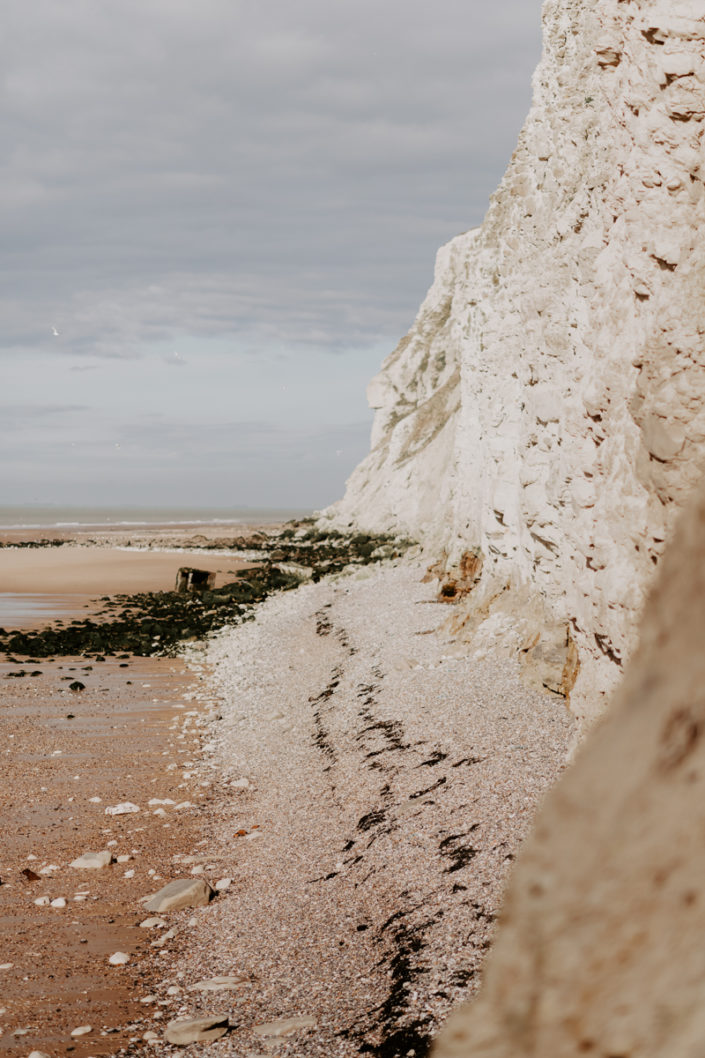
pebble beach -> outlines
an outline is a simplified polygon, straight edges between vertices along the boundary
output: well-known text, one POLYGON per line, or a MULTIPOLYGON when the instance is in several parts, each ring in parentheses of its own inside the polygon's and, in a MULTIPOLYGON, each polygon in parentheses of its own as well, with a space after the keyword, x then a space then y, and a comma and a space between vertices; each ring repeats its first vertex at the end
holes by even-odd
MULTIPOLYGON (((183 990, 172 1006, 173 1019, 229 1018, 229 1032, 208 1046, 212 1055, 422 1056, 452 1006, 475 991, 491 940, 509 870, 542 796, 562 770, 574 726, 562 699, 528 691, 510 665, 461 655, 443 634, 448 608, 436 602, 434 586, 423 582, 424 565, 413 559, 312 585, 266 600, 252 622, 224 632, 186 658, 196 674, 204 676, 219 705, 204 748, 203 774, 218 779, 226 793, 212 818, 211 846, 235 850, 234 880, 228 891, 196 915, 197 923, 170 959, 158 995, 163 997, 176 982, 183 990), (232 979, 218 991, 189 991, 197 982, 232 979)), ((168 1045, 154 1042, 157 1054, 173 1053, 168 1045)))
POLYGON ((341 572, 265 598, 242 623, 185 645, 176 658, 42 659, 40 675, 9 678, 22 658, 6 662, 2 717, 11 782, 4 789, 6 815, 19 805, 27 820, 6 847, 0 870, 5 934, 0 1053, 77 1055, 207 1053, 214 1055, 423 1056, 451 1008, 477 989, 509 872, 544 792, 563 770, 574 727, 563 699, 527 690, 508 661, 452 643, 444 629, 449 615, 414 548, 406 556, 341 572), (207 898, 149 916, 144 901, 174 880, 203 882, 207 898), (70 868, 73 858, 100 851, 110 853, 101 870, 70 868), (106 807, 132 803, 140 812, 106 817, 106 807), (28 770, 15 738, 39 752, 28 770), (48 953, 60 971, 49 978, 41 952, 48 953), (69 676, 88 685, 78 695, 68 691, 69 676), (81 966, 81 989, 64 986, 81 966), (21 872, 28 866, 39 878, 30 882, 21 872))

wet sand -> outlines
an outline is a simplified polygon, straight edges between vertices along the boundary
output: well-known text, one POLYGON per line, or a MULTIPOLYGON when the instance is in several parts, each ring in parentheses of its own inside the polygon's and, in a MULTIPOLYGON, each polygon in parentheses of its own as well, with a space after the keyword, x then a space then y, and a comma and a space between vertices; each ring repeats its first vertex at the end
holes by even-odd
POLYGON ((8 547, 0 549, 0 593, 31 593, 83 595, 103 595, 174 590, 178 569, 183 566, 193 566, 216 573, 216 587, 221 586, 234 578, 236 571, 248 564, 234 556, 210 553, 131 551, 101 546, 84 545, 79 547, 55 547, 24 549, 8 547))
POLYGON ((173 859, 180 854, 202 852, 200 823, 212 792, 189 777, 188 763, 201 745, 190 701, 183 701, 184 688, 192 683, 179 659, 112 659, 90 666, 82 659, 62 659, 29 664, 0 663, 0 746, 3 782, 0 791, 0 811, 4 823, 0 878, 0 1053, 23 1055, 34 1049, 77 1056, 110 1054, 139 1034, 138 1022, 146 1014, 138 993, 147 992, 156 931, 138 928, 145 916, 139 900, 171 879, 188 872, 173 859), (76 870, 67 865, 84 852, 105 850, 130 859, 99 870, 76 870), (127 800, 139 805, 140 812, 110 817, 104 810, 127 800), (110 967, 107 957, 118 950, 130 955, 125 967, 110 967), (154 799, 193 803, 189 808, 148 806, 154 799), (34 904, 41 897, 66 899, 64 909, 34 904), (92 1033, 72 1039, 72 1029, 91 1024, 92 1033), (75 678, 87 685, 78 693, 67 688, 75 678), (22 873, 28 869, 40 876, 31 881, 22 873))
MULTIPOLYGON (((161 962, 197 913, 189 911, 166 914, 164 926, 146 930, 138 924, 148 917, 139 901, 172 879, 205 870, 210 882, 234 872, 229 850, 211 851, 206 830, 214 798, 222 796, 217 779, 205 781, 191 769, 201 752, 201 726, 212 711, 208 694, 196 694, 202 684, 179 659, 121 657, 104 660, 59 657, 51 659, 3 658, 0 662, 0 812, 4 837, 0 849, 0 1054, 23 1056, 36 1049, 53 1055, 106 1056, 141 1040, 177 998, 143 1001, 159 983, 161 962), (81 854, 109 849, 115 862, 100 870, 78 870, 68 865, 81 854), (140 812, 107 816, 106 808, 130 801, 140 812), (108 957, 119 950, 130 957, 125 966, 110 966, 108 957), (72 1030, 89 1024, 91 1032, 72 1038, 72 1030), (177 936, 155 944, 173 926, 177 936), (75 679, 85 685, 81 691, 69 689, 75 679), (66 901, 65 907, 50 906, 58 898, 66 901)), ((6 600, 1 624, 8 629, 47 624, 38 604, 62 619, 95 613, 101 596, 122 592, 172 590, 178 566, 191 565, 216 571, 219 585, 245 563, 226 555, 119 551, 127 542, 123 532, 97 545, 82 538, 78 546, 0 549, 0 601, 6 600)), ((191 540, 182 530, 168 542, 179 548, 191 540)), ((143 544, 156 537, 143 530, 143 544)))

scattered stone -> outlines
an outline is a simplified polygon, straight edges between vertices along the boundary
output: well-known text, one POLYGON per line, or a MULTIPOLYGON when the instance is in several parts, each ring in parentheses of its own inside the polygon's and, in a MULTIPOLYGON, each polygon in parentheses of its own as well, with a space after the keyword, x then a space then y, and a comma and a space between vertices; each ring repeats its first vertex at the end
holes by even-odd
POLYGON ((88 1034, 92 1031, 92 1025, 83 1025, 85 1026, 80 1026, 71 1031, 71 1037, 79 1037, 88 1034))
POLYGON ((34 1050, 29 1054, 28 1058, 50 1058, 50 1056, 44 1052, 38 1050, 34 1050))
POLYGON ((97 804, 102 803, 102 799, 98 796, 94 796, 94 797, 89 798, 89 803, 95 803, 97 804))
POLYGON ((206 906, 214 896, 214 891, 208 883, 202 878, 182 878, 170 882, 146 900, 145 909, 159 914, 172 910, 177 910, 188 907, 206 906))
POLYGON ((50 899, 47 895, 34 899, 34 904, 37 906, 50 906, 50 899))
POLYGON ((60 897, 50 901, 50 906, 56 908, 64 908, 67 906, 67 902, 65 898, 60 897))
POLYGON ((123 802, 115 806, 108 806, 105 810, 105 814, 115 816, 125 814, 136 813, 140 811, 139 807, 135 803, 129 802, 123 802))
POLYGON ((249 983, 246 977, 230 976, 219 976, 209 979, 205 979, 197 982, 189 987, 189 991, 216 992, 232 990, 244 984, 249 983))
POLYGON ((116 952, 111 955, 108 960, 109 964, 115 966, 122 966, 127 964, 130 960, 129 955, 123 952, 116 952))
POLYGON ((175 937, 177 932, 176 929, 172 928, 167 931, 158 938, 151 942, 151 946, 158 948, 163 947, 167 942, 175 937))
POLYGON ((75 693, 83 691, 85 688, 85 684, 78 680, 75 680, 69 684, 69 690, 75 693))
POLYGON ((100 869, 109 865, 112 861, 112 853, 107 850, 99 852, 87 852, 71 862, 70 867, 78 869, 100 869))
POLYGON ((166 923, 164 919, 157 917, 150 917, 140 922, 140 928, 148 929, 164 927, 166 923))
POLYGON ((224 877, 215 882, 215 888, 217 892, 223 892, 227 890, 232 883, 232 879, 228 877, 224 877))
POLYGON ((0 970, 7 970, 12 968, 14 964, 12 962, 0 964, 0 970))
POLYGON ((31 882, 39 880, 40 876, 29 868, 24 868, 21 872, 22 875, 27 882, 31 882))
POLYGON ((314 1018, 305 1016, 280 1020, 256 1026, 251 1030, 255 1035, 265 1037, 280 1037, 287 1036, 304 1029, 316 1027, 316 1022, 314 1018))
POLYGON ((229 1020, 227 1015, 220 1016, 209 1016, 192 1019, 182 1019, 170 1022, 165 1028, 164 1039, 169 1043, 179 1046, 185 1046, 194 1042, 206 1042, 218 1039, 225 1035, 229 1028, 229 1020))

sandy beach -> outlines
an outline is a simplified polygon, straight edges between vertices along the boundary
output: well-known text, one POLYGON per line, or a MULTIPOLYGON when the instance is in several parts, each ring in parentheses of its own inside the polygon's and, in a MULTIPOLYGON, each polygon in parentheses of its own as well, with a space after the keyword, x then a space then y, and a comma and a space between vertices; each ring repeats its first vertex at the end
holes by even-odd
POLYGON ((194 526, 128 529, 40 530, 5 530, 0 534, 0 592, 100 595, 149 591, 173 591, 179 566, 194 565, 216 573, 216 586, 222 585, 247 563, 232 556, 227 550, 239 536, 256 531, 256 527, 240 526, 226 535, 222 527, 194 526), (44 540, 61 541, 64 546, 17 546, 29 542, 37 544, 44 540))
MULTIPOLYGON (((0 729, 6 760, 3 813, 18 822, 0 861, 0 959, 3 990, 0 1051, 19 1056, 36 1047, 52 1054, 107 1055, 128 1047, 130 1053, 177 1054, 165 1035, 165 1024, 209 1015, 228 1018, 228 1033, 208 1046, 218 1055, 422 1056, 453 1005, 476 989, 509 870, 543 793, 562 770, 574 725, 561 699, 528 691, 505 660, 466 655, 443 633, 449 607, 436 602, 436 587, 423 581, 424 563, 414 556, 367 566, 272 596, 255 608, 253 619, 186 646, 179 658, 11 659, 0 668, 3 690, 0 729), (166 882, 183 876, 231 880, 208 906, 169 912, 147 931, 140 899, 166 882), (100 871, 79 872, 68 866, 77 855, 108 848, 121 860, 100 871), (104 808, 128 801, 140 812, 107 818, 104 808), (122 968, 106 962, 118 950, 130 957, 122 968), (80 1025, 92 1025, 85 1037, 70 1036, 80 1025), (79 693, 68 689, 74 678, 86 685, 79 693)), ((17 592, 45 585, 94 607, 97 594, 172 575, 166 563, 212 568, 225 577, 238 559, 211 553, 122 551, 124 537, 75 546, 0 550, 0 569, 17 592)))
MULTIPOLYGON (((166 925, 139 928, 146 917, 139 900, 175 876, 187 875, 205 858, 224 875, 231 866, 229 854, 212 850, 203 837, 214 785, 191 770, 201 748, 200 726, 211 707, 207 692, 195 693, 200 682, 179 659, 123 656, 118 658, 54 657, 35 659, 8 656, 0 662, 0 745, 4 747, 0 807, 5 824, 0 862, 0 1053, 20 1056, 38 1048, 51 1054, 107 1055, 136 1044, 146 1030, 144 998, 160 975, 159 964, 172 940, 166 925), (113 864, 100 870, 70 868, 71 861, 90 851, 111 853, 113 864), (111 816, 105 810, 129 802, 139 810, 111 816), (118 951, 130 957, 124 966, 111 966, 108 959, 118 951), (90 1032, 72 1037, 73 1030, 90 1025, 90 1032)), ((215 571, 223 583, 241 563, 217 556, 183 553, 193 528, 167 533, 172 553, 121 550, 128 542, 123 531, 99 539, 64 532, 65 547, 4 547, 0 549, 0 599, 3 623, 9 628, 43 627, 47 620, 94 615, 102 597, 113 593, 172 589, 178 566, 192 564, 215 571)), ((1 538, 5 546, 42 538, 46 532, 22 532, 1 538)), ((164 547, 163 529, 142 532, 141 547, 157 538, 164 547)), ((151 1010, 149 1025, 159 1020, 151 1010)))

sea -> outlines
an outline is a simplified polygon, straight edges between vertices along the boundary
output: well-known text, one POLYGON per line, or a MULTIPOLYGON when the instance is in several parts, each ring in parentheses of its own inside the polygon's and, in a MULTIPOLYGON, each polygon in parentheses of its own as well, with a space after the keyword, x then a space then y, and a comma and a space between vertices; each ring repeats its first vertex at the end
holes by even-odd
POLYGON ((0 506, 0 530, 37 529, 61 529, 104 528, 194 525, 225 525, 277 523, 312 515, 311 509, 243 507, 226 508, 206 507, 152 507, 132 506, 106 507, 48 505, 0 506))

